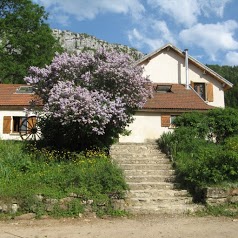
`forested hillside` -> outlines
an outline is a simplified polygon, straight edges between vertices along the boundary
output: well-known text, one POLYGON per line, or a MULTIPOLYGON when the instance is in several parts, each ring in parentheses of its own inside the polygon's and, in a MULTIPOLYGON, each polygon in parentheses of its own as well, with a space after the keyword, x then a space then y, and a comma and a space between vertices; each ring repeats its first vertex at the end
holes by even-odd
POLYGON ((238 108, 238 66, 228 66, 210 65, 206 65, 210 68, 222 76, 229 81, 234 84, 233 88, 225 92, 225 99, 226 107, 229 107, 238 108))

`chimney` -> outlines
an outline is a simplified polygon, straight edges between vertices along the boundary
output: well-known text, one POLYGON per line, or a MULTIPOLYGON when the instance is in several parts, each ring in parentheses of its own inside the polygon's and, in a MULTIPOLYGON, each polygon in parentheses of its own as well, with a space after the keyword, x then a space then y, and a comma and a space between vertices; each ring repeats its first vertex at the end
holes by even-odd
POLYGON ((189 84, 190 84, 189 80, 188 71, 188 49, 186 49, 184 50, 185 56, 185 66, 186 80, 186 84, 185 88, 188 89, 189 89, 189 84))

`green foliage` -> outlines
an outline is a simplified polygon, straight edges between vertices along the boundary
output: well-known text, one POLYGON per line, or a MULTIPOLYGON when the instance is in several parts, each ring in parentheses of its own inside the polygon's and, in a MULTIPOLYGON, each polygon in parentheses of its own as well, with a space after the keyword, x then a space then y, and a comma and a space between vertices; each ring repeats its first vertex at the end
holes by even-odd
POLYGON ((176 154, 176 147, 177 145, 175 136, 174 138, 174 133, 170 132, 166 133, 165 133, 161 135, 161 136, 157 141, 158 144, 162 152, 167 154, 167 155, 171 156, 176 154))
POLYGON ((234 84, 233 88, 232 88, 225 92, 225 103, 227 107, 230 107, 238 109, 238 66, 226 66, 212 65, 208 65, 208 67, 212 69, 219 74, 229 81, 234 84))
POLYGON ((178 177, 185 185, 191 188, 228 183, 236 183, 238 180, 238 172, 237 168, 238 160, 238 110, 229 108, 225 109, 218 108, 202 114, 196 113, 186 113, 179 117, 175 121, 176 126, 174 132, 162 135, 158 142, 161 149, 173 158, 178 177))
POLYGON ((229 108, 224 109, 220 108, 216 108, 218 109, 210 110, 207 114, 207 122, 211 132, 216 139, 217 144, 218 143, 223 143, 226 138, 234 135, 238 134, 238 111, 237 109, 229 108))
POLYGON ((209 127, 207 123, 207 116, 205 113, 197 112, 196 111, 194 112, 185 113, 178 117, 174 120, 174 125, 177 127, 184 127, 192 129, 196 136, 203 138, 204 137, 209 133, 209 127))
POLYGON ((69 194, 77 194, 77 201, 73 201, 67 204, 68 209, 63 208, 57 202, 51 214, 57 217, 60 213, 64 216, 77 214, 83 212, 84 201, 93 200, 92 208, 97 212, 111 210, 111 199, 124 197, 124 193, 128 188, 125 182, 122 172, 111 160, 104 152, 94 151, 89 151, 80 154, 76 153, 57 151, 50 151, 44 148, 40 150, 33 147, 30 149, 21 142, 0 141, 0 196, 1 200, 10 200, 14 198, 21 202, 22 212, 35 212, 39 215, 44 213, 45 204, 37 200, 35 195, 43 195, 45 199, 61 199, 69 196, 69 194))
POLYGON ((195 128, 182 126, 182 127, 175 128, 174 132, 164 133, 158 140, 159 147, 161 148, 162 152, 163 152, 175 158, 178 152, 183 151, 187 151, 185 152, 192 153, 197 147, 197 145, 205 144, 207 143, 203 138, 199 138, 198 136, 197 129, 195 128))
POLYGON ((42 67, 46 64, 49 64, 56 52, 57 51, 61 52, 62 50, 58 43, 53 36, 50 28, 45 22, 47 19, 47 15, 43 7, 33 3, 31 0, 1 0, 0 7, 0 80, 5 83, 24 83, 23 79, 26 75, 29 67, 34 66, 42 67))
POLYGON ((238 135, 237 135, 233 137, 227 137, 229 138, 225 139, 224 145, 224 149, 230 151, 232 151, 238 153, 238 135))
POLYGON ((193 139, 195 140, 191 142, 195 148, 192 152, 186 152, 186 149, 182 151, 178 152, 175 163, 179 177, 183 179, 186 184, 191 187, 195 185, 201 187, 206 185, 219 183, 223 181, 231 180, 233 176, 227 173, 229 169, 221 166, 224 158, 220 154, 222 149, 217 145, 211 142, 204 143, 200 144, 201 140, 193 139))

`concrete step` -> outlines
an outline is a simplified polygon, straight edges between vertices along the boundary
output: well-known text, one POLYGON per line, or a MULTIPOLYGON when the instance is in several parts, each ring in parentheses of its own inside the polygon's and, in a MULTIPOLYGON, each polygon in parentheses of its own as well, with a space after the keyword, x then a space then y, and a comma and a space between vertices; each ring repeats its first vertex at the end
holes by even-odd
POLYGON ((133 182, 129 182, 127 183, 129 186, 130 190, 141 190, 158 189, 174 189, 178 187, 178 185, 174 183, 164 182, 143 182, 139 183, 133 182))
POLYGON ((203 208, 203 206, 201 206, 193 204, 186 204, 182 205, 178 205, 154 206, 148 206, 144 207, 138 206, 131 206, 126 209, 133 214, 189 214, 199 210, 203 208))
POLYGON ((170 164, 120 164, 120 167, 125 170, 159 170, 166 169, 170 170, 172 169, 172 165, 170 164))
POLYGON ((162 153, 157 150, 152 150, 154 151, 130 151, 130 153, 125 151, 112 152, 110 153, 111 157, 120 158, 126 157, 128 156, 136 158, 150 157, 148 156, 154 157, 158 157, 165 158, 166 156, 166 155, 162 153))
POLYGON ((162 175, 156 175, 158 176, 152 175, 136 176, 128 176, 127 174, 126 179, 126 181, 129 182, 136 182, 140 183, 141 182, 175 182, 176 177, 174 175, 170 176, 172 175, 165 176, 167 175, 160 176, 162 175))
POLYGON ((190 197, 166 197, 168 198, 162 197, 152 197, 150 198, 130 198, 130 201, 131 205, 136 206, 140 206, 144 207, 148 205, 149 207, 153 205, 156 206, 161 206, 159 207, 178 205, 191 204, 192 202, 192 198, 190 197))
POLYGON ((117 162, 115 163, 122 164, 170 164, 171 166, 171 162, 167 159, 161 159, 153 158, 155 159, 151 158, 145 159, 146 158, 136 159, 129 158, 127 159, 114 160, 117 162))
POLYGON ((128 148, 135 149, 133 148, 140 149, 158 149, 158 144, 156 143, 116 143, 118 144, 113 144, 111 147, 111 149, 118 149, 128 148))
POLYGON ((121 144, 116 144, 111 146, 110 150, 110 154, 114 155, 117 154, 132 153, 139 154, 144 153, 149 154, 154 153, 158 154, 159 150, 157 144, 137 143, 131 143, 133 144, 127 143, 119 143, 121 144))
POLYGON ((148 159, 146 160, 155 159, 164 159, 170 161, 168 157, 164 154, 156 152, 153 154, 149 154, 145 152, 146 153, 140 153, 136 154, 130 153, 132 154, 126 153, 122 153, 114 154, 112 155, 111 153, 111 157, 116 160, 131 159, 139 159, 137 160, 144 159, 148 159))
POLYGON ((127 197, 133 197, 144 198, 157 197, 191 197, 187 190, 183 190, 167 189, 166 190, 162 189, 148 189, 146 190, 132 190, 127 193, 127 197))
POLYGON ((124 173, 126 177, 129 176, 134 176, 151 175, 158 176, 158 175, 162 176, 166 175, 167 176, 175 175, 175 170, 171 169, 163 169, 153 170, 155 169, 149 170, 145 170, 139 169, 135 170, 131 169, 127 169, 123 171, 125 172, 124 173))

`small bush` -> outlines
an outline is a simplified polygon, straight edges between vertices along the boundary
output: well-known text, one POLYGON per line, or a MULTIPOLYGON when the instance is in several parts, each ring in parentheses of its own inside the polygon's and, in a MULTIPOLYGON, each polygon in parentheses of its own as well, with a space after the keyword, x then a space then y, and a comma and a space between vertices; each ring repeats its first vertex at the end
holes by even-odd
POLYGON ((176 141, 174 141, 175 137, 174 138, 174 133, 169 132, 167 133, 163 133, 159 139, 157 141, 158 145, 162 152, 167 154, 168 155, 172 155, 176 153, 176 141))
POLYGON ((212 143, 206 143, 199 144, 200 139, 197 142, 195 138, 195 142, 191 140, 191 144, 195 145, 194 151, 187 152, 186 149, 182 151, 178 152, 175 162, 178 175, 179 175, 189 187, 198 186, 203 186, 207 184, 211 184, 223 181, 224 179, 222 172, 219 168, 217 159, 218 157, 219 151, 216 145, 212 143))

